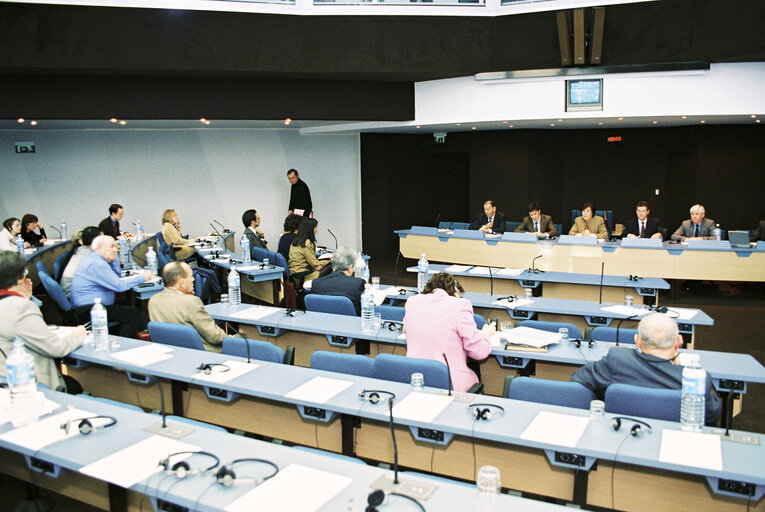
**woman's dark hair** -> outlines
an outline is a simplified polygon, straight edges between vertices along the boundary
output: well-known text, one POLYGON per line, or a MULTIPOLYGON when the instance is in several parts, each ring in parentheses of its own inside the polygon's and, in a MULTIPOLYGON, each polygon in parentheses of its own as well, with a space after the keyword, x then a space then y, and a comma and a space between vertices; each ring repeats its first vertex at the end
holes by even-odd
POLYGON ((457 291, 464 293, 462 286, 457 281, 451 273, 439 273, 430 278, 423 290, 424 294, 430 293, 436 289, 441 289, 451 296, 455 296, 457 291))
POLYGON ((14 222, 19 221, 19 219, 17 218, 12 217, 7 219, 3 222, 3 227, 9 231, 10 232, 12 232, 12 226, 14 222))
POLYGON ((249 228, 252 222, 256 220, 256 214, 257 214, 256 210, 252 209, 247 209, 242 216, 242 221, 244 225, 245 228, 249 228))
POLYGON ((17 284, 19 280, 23 279, 24 275, 24 269, 26 265, 26 258, 17 252, 7 251, 0 251, 0 289, 8 289, 17 284))
POLYGON ((588 208, 590 208, 593 215, 595 214, 595 209, 594 205, 590 202, 587 202, 582 205, 581 210, 582 212, 588 208))
POLYGON ((36 215, 27 213, 23 216, 21 220, 22 228, 26 228, 29 224, 38 222, 39 219, 36 215))
POLYGON ((315 245, 316 243, 314 230, 318 224, 317 220, 312 218, 303 217, 300 223, 297 234, 291 243, 292 246, 300 247, 304 247, 308 239, 315 245))
POLYGON ((290 214, 285 218, 283 227, 285 232, 291 233, 298 229, 302 218, 301 216, 294 214, 290 214))

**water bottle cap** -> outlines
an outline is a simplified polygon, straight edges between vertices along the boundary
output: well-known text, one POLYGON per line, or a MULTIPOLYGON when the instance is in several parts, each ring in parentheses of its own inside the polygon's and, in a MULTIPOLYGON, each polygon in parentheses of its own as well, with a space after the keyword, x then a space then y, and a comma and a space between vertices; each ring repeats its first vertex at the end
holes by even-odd
POLYGON ((94 304, 100 304, 102 302, 100 297, 96 297, 95 299, 94 297, 94 304))

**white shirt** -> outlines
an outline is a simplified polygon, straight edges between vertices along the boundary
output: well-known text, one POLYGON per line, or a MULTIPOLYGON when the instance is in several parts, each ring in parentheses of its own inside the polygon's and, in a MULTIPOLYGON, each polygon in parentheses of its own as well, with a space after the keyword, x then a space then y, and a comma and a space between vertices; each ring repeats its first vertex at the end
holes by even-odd
POLYGON ((13 251, 17 251, 17 248, 15 244, 15 237, 11 233, 11 232, 4 228, 2 228, 0 234, 0 250, 13 251))

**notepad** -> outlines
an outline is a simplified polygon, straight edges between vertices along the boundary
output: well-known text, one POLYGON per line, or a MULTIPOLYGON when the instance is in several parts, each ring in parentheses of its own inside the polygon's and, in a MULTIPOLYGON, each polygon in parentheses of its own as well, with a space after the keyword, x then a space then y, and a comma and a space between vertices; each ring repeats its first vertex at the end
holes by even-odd
POLYGON ((258 320, 271 314, 275 312, 276 310, 272 308, 263 307, 259 306, 252 306, 247 308, 236 312, 230 315, 237 318, 249 320, 258 320))
POLYGON ((468 265, 450 265, 444 269, 444 271, 450 273, 455 273, 466 272, 472 267, 468 265))
POLYGON ((638 317, 646 315, 651 312, 649 310, 642 308, 635 307, 622 305, 611 305, 613 306, 602 307, 601 310, 607 312, 625 316, 626 317, 636 316, 638 317))
POLYGON ((495 275, 505 276, 512 277, 520 275, 524 273, 526 269, 503 268, 495 272, 495 275))
MULTIPOLYGON (((395 419, 406 419, 415 421, 419 423, 431 423, 453 400, 453 396, 420 392, 411 392, 399 402, 394 404, 393 411, 393 415, 395 419)), ((425 382, 426 387, 429 382, 425 382)))
MULTIPOLYGON (((10 421, 10 394, 8 389, 0 389, 0 426, 10 421)), ((38 412, 40 416, 46 415, 61 407, 60 404, 50 400, 40 391, 37 392, 38 408, 38 412)))
POLYGON ((352 381, 320 377, 314 377, 314 378, 292 390, 283 396, 288 398, 313 403, 324 403, 354 384, 352 381))
POLYGON ((588 416, 575 416, 545 411, 540 411, 534 419, 527 427, 521 435, 521 439, 543 443, 563 446, 572 448, 577 445, 590 420, 588 416))
POLYGON ((66 410, 53 416, 47 417, 29 425, 12 430, 0 435, 1 440, 32 450, 39 450, 53 443, 75 435, 79 435, 78 428, 70 429, 68 434, 61 426, 76 418, 83 418, 96 415, 90 412, 81 410, 75 408, 66 410))
POLYGON ((152 343, 142 346, 118 352, 111 353, 112 358, 136 366, 144 367, 172 358, 172 347, 162 344, 156 343, 152 343))
POLYGON ((493 304, 505 307, 508 309, 513 310, 517 308, 535 303, 536 300, 530 299, 523 298, 525 299, 519 299, 511 301, 504 299, 498 300, 493 302, 493 304))
POLYGON ((662 433, 662 438, 659 458, 661 462, 721 471, 723 467, 721 448, 721 439, 718 435, 695 432, 688 432, 664 429, 662 433))

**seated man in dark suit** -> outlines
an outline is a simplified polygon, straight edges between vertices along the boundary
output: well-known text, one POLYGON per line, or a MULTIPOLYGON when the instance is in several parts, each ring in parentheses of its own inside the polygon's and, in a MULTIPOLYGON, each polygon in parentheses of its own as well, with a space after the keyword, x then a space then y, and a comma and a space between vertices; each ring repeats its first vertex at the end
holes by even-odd
POLYGON ((497 209, 492 200, 489 200, 484 203, 483 207, 484 213, 480 214, 476 220, 470 225, 469 229, 481 231, 485 233, 504 233, 506 219, 505 214, 497 211, 497 209))
POLYGON ((536 233, 538 238, 550 238, 558 235, 557 229, 554 224, 551 216, 547 215, 541 214, 541 208, 539 202, 533 201, 528 206, 529 215, 525 217, 519 226, 515 230, 515 232, 527 232, 536 233))
MULTIPOLYGON (((116 240, 122 233, 120 230, 120 220, 123 218, 124 212, 123 206, 115 203, 109 206, 109 216, 101 221, 98 226, 102 234, 110 236, 116 240)), ((124 233, 125 235, 129 235, 129 233, 124 233)))
POLYGON ((245 211, 242 216, 242 220, 244 227, 244 233, 248 240, 249 240, 251 249, 256 247, 268 250, 267 243, 263 230, 259 227, 261 220, 259 215, 256 210, 250 209, 245 211))
MULTIPOLYGON (((640 321, 635 339, 637 350, 631 347, 612 347, 600 361, 589 362, 572 375, 571 380, 579 383, 590 389, 601 399, 610 384, 619 383, 652 388, 681 389, 683 367, 677 362, 678 350, 683 342, 675 320, 665 314, 651 313, 640 321)), ((706 408, 706 422, 711 423, 719 417, 721 412, 721 401, 712 387, 711 378, 707 375, 705 404, 706 408)))
POLYGON ((714 239, 715 222, 710 219, 705 219, 705 208, 698 204, 691 207, 690 211, 691 219, 683 221, 680 227, 672 234, 671 239, 677 241, 698 240, 705 239, 710 240, 714 239))
POLYGON ((663 240, 663 229, 658 219, 649 216, 650 212, 646 201, 639 201, 636 207, 636 216, 625 223, 622 233, 622 237, 631 238, 650 238, 663 240))
POLYGON ((754 232, 750 238, 750 242, 765 241, 765 220, 761 220, 757 228, 754 232))
POLYGON ((341 247, 335 251, 332 263, 333 270, 330 274, 313 280, 311 284, 311 293, 319 295, 344 296, 350 299, 356 311, 358 317, 361 311, 361 296, 364 291, 364 287, 365 283, 363 279, 354 277, 355 263, 358 252, 348 247, 341 247))

